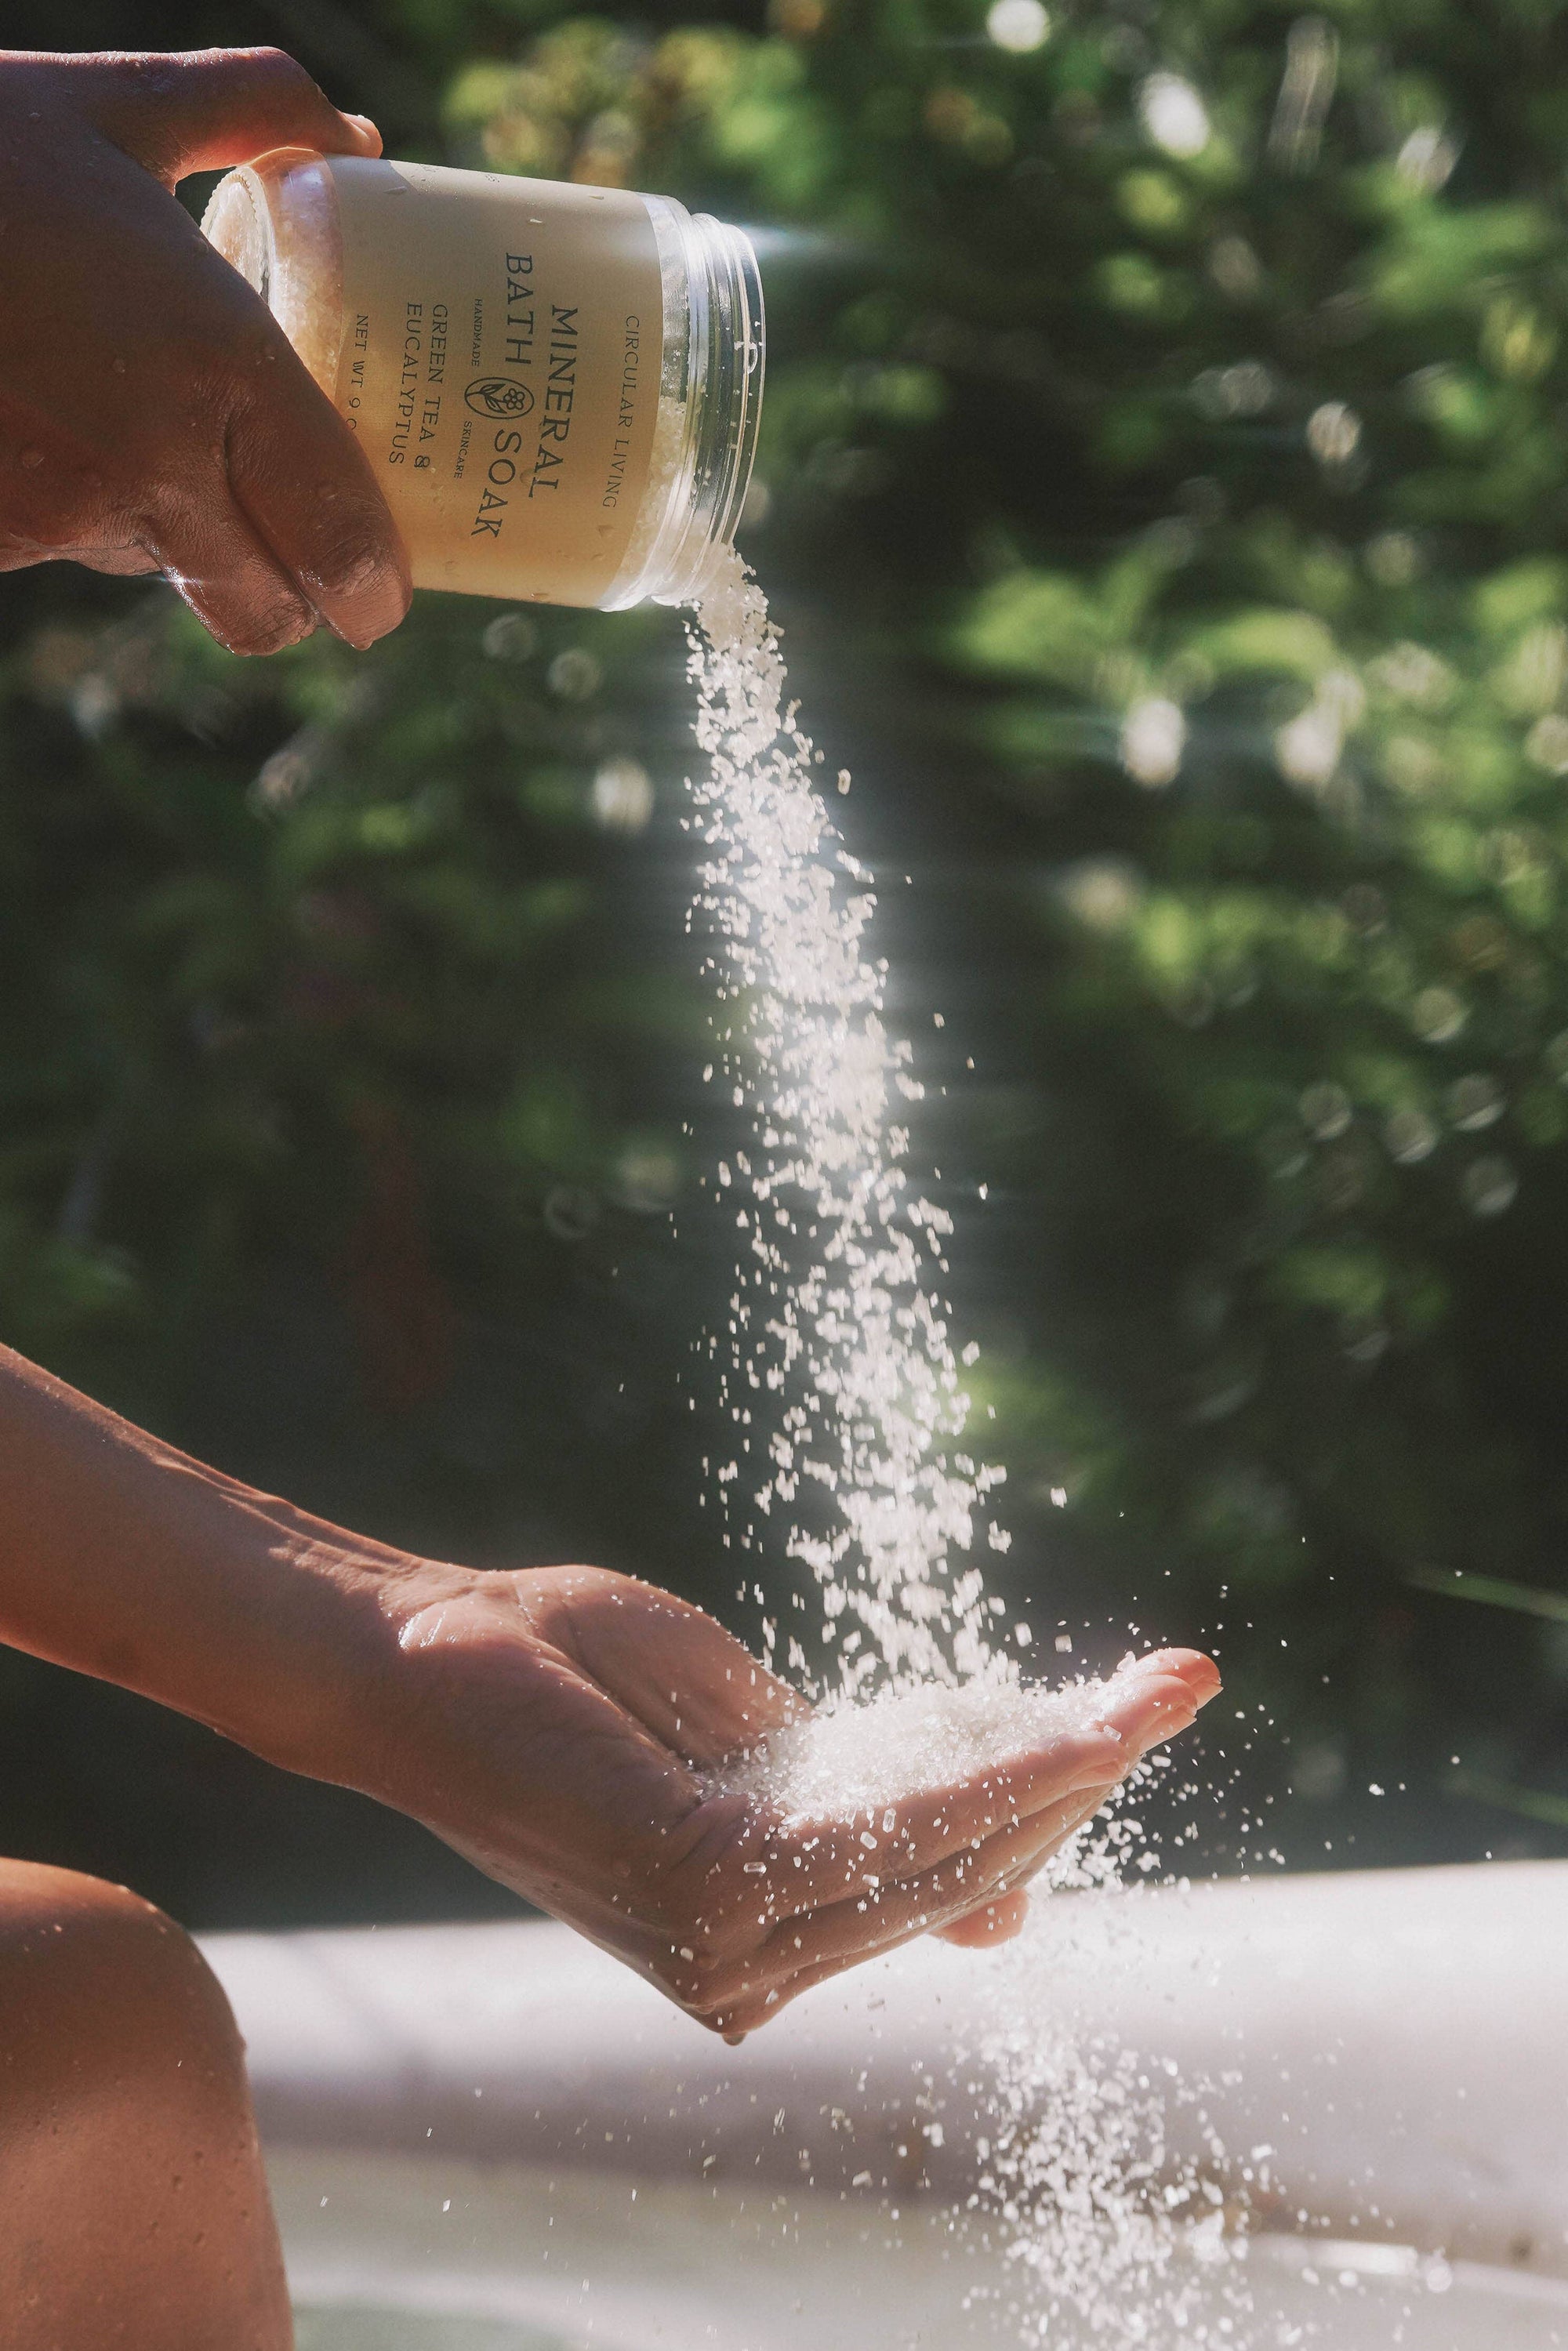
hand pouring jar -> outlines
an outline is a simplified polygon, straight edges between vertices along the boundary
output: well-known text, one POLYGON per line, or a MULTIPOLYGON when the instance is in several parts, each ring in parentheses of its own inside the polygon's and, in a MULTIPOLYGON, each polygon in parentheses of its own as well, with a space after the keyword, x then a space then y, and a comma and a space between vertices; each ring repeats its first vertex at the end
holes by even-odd
POLYGON ((559 604, 614 609, 648 600, 695 602, 735 532, 754 456, 762 384, 763 306, 755 254, 742 232, 658 195, 287 149, 229 173, 215 190, 203 225, 209 240, 263 297, 303 361, 359 438, 409 548, 415 585, 559 604))

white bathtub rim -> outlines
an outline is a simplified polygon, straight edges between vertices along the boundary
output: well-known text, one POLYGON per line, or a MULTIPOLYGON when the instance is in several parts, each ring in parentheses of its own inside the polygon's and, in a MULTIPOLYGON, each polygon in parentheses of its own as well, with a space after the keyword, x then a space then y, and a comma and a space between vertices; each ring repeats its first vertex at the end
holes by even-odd
MULTIPOLYGON (((1052 1902, 1041 1927, 1047 1989, 1093 2033, 1175 2054, 1230 2147, 1275 2144, 1281 2180, 1274 2226, 1304 2209, 1314 2222, 1503 2269, 1568 2270, 1568 1864, 1513 1864, 1214 1886, 1107 1906, 1052 1902)), ((977 1984, 1005 1961, 925 1942, 822 1987, 734 2052, 705 2034, 631 1974, 561 1927, 519 1925, 212 1938, 207 1947, 248 2038, 263 2133, 277 2145, 418 2148, 431 2137, 449 2155, 637 2168, 648 2177, 730 2176, 850 2187, 856 2178, 958 2201, 974 2182, 969 2147, 987 2105, 983 2080, 966 2116, 959 2092, 945 2087, 946 2146, 901 2173, 894 2149, 918 2141, 920 2068, 939 2073, 977 1984), (823 2119, 858 2075, 865 2094, 848 2139, 823 2119)))

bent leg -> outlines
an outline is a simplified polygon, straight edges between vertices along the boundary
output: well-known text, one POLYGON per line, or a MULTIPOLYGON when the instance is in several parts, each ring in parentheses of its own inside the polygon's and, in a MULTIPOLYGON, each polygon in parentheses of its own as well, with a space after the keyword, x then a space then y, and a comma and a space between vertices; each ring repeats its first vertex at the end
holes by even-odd
POLYGON ((222 1990, 188 1937, 152 1907, 125 1890, 67 1871, 0 1861, 0 2306, 7 2351, 290 2351, 292 2333, 279 2250, 263 2173, 238 2034, 222 1990))

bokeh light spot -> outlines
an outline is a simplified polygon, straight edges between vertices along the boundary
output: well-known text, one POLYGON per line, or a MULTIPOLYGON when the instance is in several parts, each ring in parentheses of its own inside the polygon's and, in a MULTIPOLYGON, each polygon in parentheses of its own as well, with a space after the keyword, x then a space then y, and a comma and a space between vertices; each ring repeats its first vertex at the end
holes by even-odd
POLYGON ((1147 78, 1138 94, 1138 111, 1148 138, 1166 152, 1178 159, 1188 159, 1200 153, 1207 145, 1212 133, 1208 113, 1197 89, 1180 76, 1168 72, 1158 72, 1147 78))
POLYGON ((1023 54, 1042 47, 1050 33, 1050 16, 1039 0, 994 0, 986 16, 986 34, 996 46, 1010 52, 1023 54))

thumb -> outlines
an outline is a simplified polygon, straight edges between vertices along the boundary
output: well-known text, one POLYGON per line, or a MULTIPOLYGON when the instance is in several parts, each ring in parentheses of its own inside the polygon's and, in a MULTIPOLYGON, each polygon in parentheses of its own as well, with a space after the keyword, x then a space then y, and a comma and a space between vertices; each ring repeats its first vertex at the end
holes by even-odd
POLYGON ((277 48, 203 50, 189 53, 84 57, 68 61, 79 77, 81 110, 100 133, 171 188, 188 173, 244 163, 279 146, 301 146, 327 153, 380 155, 381 135, 368 120, 335 110, 302 67, 277 48))

